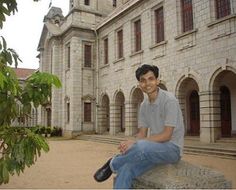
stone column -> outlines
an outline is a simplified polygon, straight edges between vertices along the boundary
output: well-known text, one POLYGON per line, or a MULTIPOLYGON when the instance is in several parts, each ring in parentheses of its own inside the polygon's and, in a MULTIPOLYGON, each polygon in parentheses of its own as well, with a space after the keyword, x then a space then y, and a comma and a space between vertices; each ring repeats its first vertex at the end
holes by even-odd
POLYGON ((110 132, 109 130, 110 135, 115 135, 116 133, 116 105, 111 103, 110 106, 110 132))
MULTIPOLYGON (((52 87, 51 111, 51 125, 54 126, 61 127, 62 119, 62 96, 62 89, 57 89, 59 88, 52 87)), ((52 55, 51 62, 52 74, 56 75, 60 80, 62 80, 61 73, 61 55, 60 42, 58 41, 54 41, 52 47, 52 52, 51 50, 52 55)))
POLYGON ((83 92, 82 73, 82 53, 82 46, 80 38, 76 37, 72 37, 71 40, 70 44, 71 56, 70 77, 70 89, 71 95, 70 100, 71 116, 70 125, 69 127, 72 133, 72 135, 75 135, 81 131, 83 131, 83 117, 82 112, 83 108, 82 99, 83 92))
POLYGON ((199 93, 200 107, 200 141, 203 142, 213 142, 220 137, 221 124, 220 113, 220 96, 219 92, 216 92, 204 91, 199 93))
POLYGON ((129 102, 125 104, 125 129, 126 127, 125 134, 127 136, 132 136, 137 133, 137 105, 138 107, 137 103, 133 103, 129 102))
POLYGON ((107 123, 107 118, 106 107, 104 107, 100 106, 98 109, 98 117, 97 115, 98 119, 98 127, 97 132, 100 134, 104 133, 106 131, 107 123))

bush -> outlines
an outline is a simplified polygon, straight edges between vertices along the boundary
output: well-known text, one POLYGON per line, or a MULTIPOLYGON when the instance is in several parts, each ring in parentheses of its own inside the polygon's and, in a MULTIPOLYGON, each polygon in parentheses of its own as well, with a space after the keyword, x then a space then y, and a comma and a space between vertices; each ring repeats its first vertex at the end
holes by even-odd
POLYGON ((62 136, 62 128, 60 127, 56 127, 54 126, 51 132, 51 136, 62 136))
POLYGON ((51 127, 47 127, 45 128, 46 134, 51 134, 52 130, 51 131, 51 127))

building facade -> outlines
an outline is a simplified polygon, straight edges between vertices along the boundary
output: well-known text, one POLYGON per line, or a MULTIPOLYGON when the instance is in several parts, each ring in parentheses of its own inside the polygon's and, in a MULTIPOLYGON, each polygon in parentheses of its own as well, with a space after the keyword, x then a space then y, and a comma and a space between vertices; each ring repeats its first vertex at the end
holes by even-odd
MULTIPOLYGON (((222 137, 230 137, 236 134, 236 11, 236 0, 176 0, 172 1, 162 0, 126 0, 121 1, 103 0, 72 0, 68 2, 70 10, 67 16, 63 16, 60 8, 52 7, 44 19, 44 26, 38 47, 40 62, 40 70, 50 72, 59 76, 64 86, 60 89, 53 89, 50 108, 51 112, 51 125, 62 127, 65 135, 73 135, 82 132, 108 133, 114 135, 122 133, 128 136, 137 132, 137 123, 139 106, 144 97, 137 85, 134 73, 137 68, 144 63, 156 65, 160 68, 161 88, 173 92, 179 100, 182 109, 187 135, 199 136, 202 142, 213 142, 222 137)), ((46 107, 42 107, 39 117, 42 125, 47 121, 46 107)))
MULTIPOLYGON (((18 108, 18 110, 19 114, 17 118, 13 122, 12 120, 11 126, 19 126, 30 127, 35 126, 39 123, 37 121, 38 112, 37 108, 36 108, 32 105, 30 114, 29 114, 26 116, 22 114, 22 105, 19 101, 18 108)), ((20 68, 13 68, 14 73, 15 73, 18 80, 20 86, 24 87, 25 84, 27 79, 34 73, 38 71, 34 69, 20 68)))

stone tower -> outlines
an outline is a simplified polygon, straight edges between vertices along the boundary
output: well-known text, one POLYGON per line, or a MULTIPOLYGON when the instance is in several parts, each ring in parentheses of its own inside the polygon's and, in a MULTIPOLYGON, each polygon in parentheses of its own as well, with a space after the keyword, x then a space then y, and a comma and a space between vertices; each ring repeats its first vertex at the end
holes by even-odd
POLYGON ((52 89, 52 96, 51 103, 44 106, 42 108, 39 115, 39 120, 42 125, 49 125, 63 128, 64 135, 72 136, 81 131, 91 131, 95 130, 96 117, 95 112, 97 103, 96 94, 96 51, 97 35, 96 37, 95 26, 114 9, 116 8, 111 0, 69 0, 69 11, 66 17, 63 16, 60 8, 52 7, 44 19, 44 25, 39 44, 38 49, 40 52, 39 56, 40 60, 40 70, 42 71, 51 72, 59 77, 63 85, 62 89, 52 89), (89 112, 91 114, 85 114, 89 112))
POLYGON ((105 14, 105 15, 110 13, 117 5, 116 1, 112 0, 70 0, 69 6, 69 10, 77 9, 87 11, 96 11, 105 14))

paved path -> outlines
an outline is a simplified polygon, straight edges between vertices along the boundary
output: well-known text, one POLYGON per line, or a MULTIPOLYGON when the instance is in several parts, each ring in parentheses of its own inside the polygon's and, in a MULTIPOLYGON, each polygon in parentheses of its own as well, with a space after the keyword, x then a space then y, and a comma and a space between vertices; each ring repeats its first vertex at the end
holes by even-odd
MULTIPOLYGON (((43 153, 34 166, 26 169, 24 173, 19 176, 14 176, 10 178, 9 184, 0 186, 3 189, 9 188, 22 189, 31 189, 35 188, 42 189, 88 189, 108 189, 112 188, 112 178, 103 183, 96 183, 93 178, 93 175, 97 168, 103 164, 107 159, 118 152, 116 145, 93 142, 78 140, 49 140, 50 148, 50 153, 43 153)), ((184 155, 183 159, 194 164, 198 164, 212 168, 223 172, 226 178, 233 181, 233 188, 236 188, 236 160, 232 160, 212 157, 213 156, 200 156, 184 155)))

